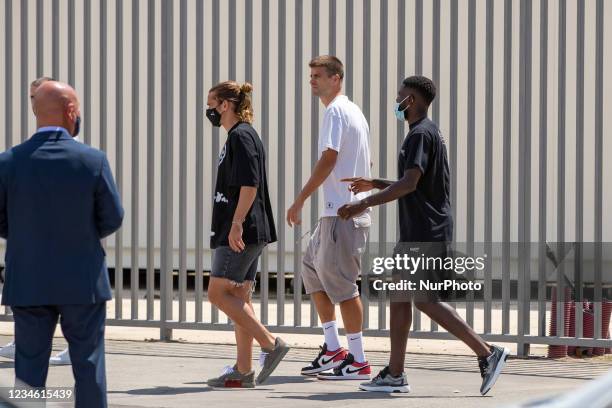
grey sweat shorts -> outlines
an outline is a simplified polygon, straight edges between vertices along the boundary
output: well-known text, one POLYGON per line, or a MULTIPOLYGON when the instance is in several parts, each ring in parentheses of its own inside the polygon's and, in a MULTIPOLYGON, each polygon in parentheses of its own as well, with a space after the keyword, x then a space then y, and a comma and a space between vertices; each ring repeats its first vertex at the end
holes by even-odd
POLYGON ((339 217, 322 217, 311 235, 306 252, 303 258, 303 265, 302 278, 307 294, 324 291, 335 304, 360 296, 356 282, 361 271, 361 256, 366 246, 371 220, 369 212, 348 220, 344 220, 339 217))

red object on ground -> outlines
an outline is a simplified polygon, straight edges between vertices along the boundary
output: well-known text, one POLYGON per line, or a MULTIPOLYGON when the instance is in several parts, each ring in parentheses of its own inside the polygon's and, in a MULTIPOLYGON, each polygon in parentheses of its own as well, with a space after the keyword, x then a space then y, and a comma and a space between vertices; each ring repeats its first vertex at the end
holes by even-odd
MULTIPOLYGON (((610 339, 610 321, 612 313, 612 301, 605 299, 602 303, 602 320, 603 318, 602 327, 602 338, 605 334, 605 339, 610 339)), ((605 354, 612 354, 612 348, 609 347, 605 349, 605 354)))
MULTIPOLYGON (((601 326, 602 330, 600 338, 609 338, 610 319, 612 312, 612 302, 603 299, 602 304, 602 319, 601 326)), ((610 348, 596 347, 593 350, 593 355, 601 356, 610 353, 610 348)), ((594 310, 594 306, 592 304, 590 309, 594 310)))
MULTIPOLYGON (((564 292, 565 292, 564 302, 562 303, 563 307, 562 311, 564 318, 564 326, 563 330, 564 336, 569 336, 570 322, 571 308, 573 303, 570 296, 571 292, 570 289, 566 287, 564 292)), ((556 323, 557 317, 557 293, 556 288, 552 288, 551 301, 551 314, 549 328, 549 336, 556 337, 557 335, 557 327, 556 323)), ((562 358, 568 356, 568 346, 564 345, 549 345, 548 350, 548 358, 562 358)))
MULTIPOLYGON (((584 310, 583 317, 583 338, 594 338, 594 315, 592 309, 592 303, 584 310)), ((582 355, 586 354, 588 356, 594 355, 594 347, 585 347, 580 350, 582 355)))
MULTIPOLYGON (((569 325, 568 336, 571 337, 575 337, 575 316, 576 302, 572 302, 570 308, 570 316, 569 325)), ((576 354, 576 346, 568 346, 567 351, 567 355, 570 356, 575 356, 576 354)))

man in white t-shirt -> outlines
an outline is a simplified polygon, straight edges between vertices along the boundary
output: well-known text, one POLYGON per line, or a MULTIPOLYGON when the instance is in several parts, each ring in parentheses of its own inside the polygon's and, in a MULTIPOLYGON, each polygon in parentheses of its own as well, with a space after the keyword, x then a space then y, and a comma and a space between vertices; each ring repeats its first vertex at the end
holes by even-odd
POLYGON ((302 277, 306 291, 311 297, 323 326, 325 341, 319 354, 310 365, 302 369, 302 374, 316 376, 320 379, 340 380, 345 379, 369 379, 371 370, 364 353, 362 338, 363 310, 356 282, 361 270, 361 254, 365 248, 371 220, 368 210, 347 220, 337 217, 337 211, 342 205, 365 198, 369 193, 354 194, 341 179, 355 177, 370 177, 369 126, 359 107, 342 94, 342 85, 344 74, 342 62, 334 56, 318 56, 310 62, 310 82, 314 96, 318 96, 326 108, 320 128, 318 148, 319 158, 308 181, 287 213, 287 221, 290 226, 301 223, 300 212, 304 203, 320 185, 323 189, 323 207, 319 221, 311 236, 303 261, 302 277), (348 351, 340 346, 335 313, 335 304, 339 304, 348 341, 348 351))

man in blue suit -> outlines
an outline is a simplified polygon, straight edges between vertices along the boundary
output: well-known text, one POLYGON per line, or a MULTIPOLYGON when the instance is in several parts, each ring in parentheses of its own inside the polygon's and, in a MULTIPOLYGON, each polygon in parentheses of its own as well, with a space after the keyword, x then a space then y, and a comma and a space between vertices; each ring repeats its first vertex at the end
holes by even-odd
POLYGON ((6 279, 1 303, 11 306, 14 313, 16 350, 15 369, 17 379, 33 387, 45 387, 53 334, 58 318, 68 344, 75 381, 75 407, 107 407, 104 344, 105 302, 112 299, 104 252, 100 240, 116 231, 121 225, 124 213, 107 158, 103 152, 72 140, 78 134, 80 122, 79 102, 75 91, 68 85, 53 80, 40 85, 33 98, 33 109, 37 119, 37 131, 29 140, 0 154, 0 236, 7 240, 5 264, 6 279))

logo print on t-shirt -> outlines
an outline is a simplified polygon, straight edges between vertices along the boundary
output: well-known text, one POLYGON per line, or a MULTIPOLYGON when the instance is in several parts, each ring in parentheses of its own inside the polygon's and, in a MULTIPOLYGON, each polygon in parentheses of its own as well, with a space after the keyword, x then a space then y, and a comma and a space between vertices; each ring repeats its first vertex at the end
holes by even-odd
POLYGON ((221 193, 220 192, 216 192, 214 199, 215 202, 220 203, 218 202, 228 203, 228 201, 226 197, 221 193))
POLYGON ((226 145, 225 143, 219 155, 219 161, 218 165, 220 166, 224 159, 226 155, 226 145))
POLYGON ((327 202, 326 207, 328 209, 333 209, 334 207, 334 203, 332 202, 327 202))

